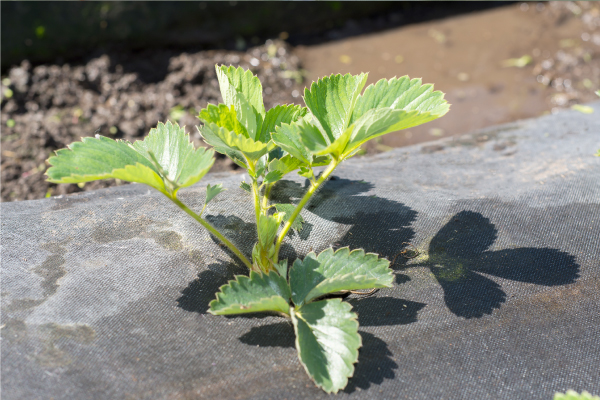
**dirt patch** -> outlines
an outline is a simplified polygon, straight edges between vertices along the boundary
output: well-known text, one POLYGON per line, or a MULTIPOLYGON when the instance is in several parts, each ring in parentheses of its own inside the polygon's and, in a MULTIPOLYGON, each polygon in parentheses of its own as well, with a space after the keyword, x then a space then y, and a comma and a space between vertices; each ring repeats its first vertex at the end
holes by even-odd
MULTIPOLYGON (((49 167, 45 161, 54 151, 93 133, 132 141, 143 138, 158 121, 172 120, 186 126, 196 146, 205 146, 196 130, 198 111, 210 103, 217 104, 221 99, 214 68, 215 64, 239 65, 252 71, 259 76, 263 84, 265 105, 270 108, 277 104, 301 103, 302 75, 299 60, 285 42, 276 40, 244 52, 226 51, 202 51, 191 54, 165 50, 149 50, 134 54, 105 54, 90 59, 83 65, 41 65, 34 68, 27 62, 16 68, 12 68, 2 82, 2 201, 34 199, 123 184, 114 180, 93 182, 82 185, 57 185, 46 182, 44 172, 49 167)), ((224 157, 219 157, 212 171, 235 169, 235 165, 224 157)))

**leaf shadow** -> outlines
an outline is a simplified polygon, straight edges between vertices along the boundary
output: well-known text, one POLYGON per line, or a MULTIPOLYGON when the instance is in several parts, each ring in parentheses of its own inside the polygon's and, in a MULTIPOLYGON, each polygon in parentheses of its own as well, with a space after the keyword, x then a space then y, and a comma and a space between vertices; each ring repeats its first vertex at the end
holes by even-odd
POLYGON ((225 284, 230 280, 234 279, 235 275, 241 273, 238 266, 230 263, 224 263, 217 264, 212 264, 207 266, 208 270, 203 271, 198 274, 197 278, 190 282, 187 287, 181 291, 181 296, 176 300, 179 307, 186 311, 195 312, 202 314, 206 314, 209 308, 209 304, 215 297, 221 286, 225 284))
POLYGON ((377 326, 406 325, 417 321, 417 315, 420 310, 426 306, 426 304, 407 300, 390 297, 371 297, 363 299, 357 298, 351 298, 347 300, 353 307, 353 311, 358 314, 358 321, 360 326, 377 326))
POLYGON ((354 392, 359 388, 362 390, 368 389, 372 384, 378 385, 382 384, 385 379, 395 379, 395 370, 399 367, 392 358, 393 355, 384 341, 370 333, 359 331, 362 338, 362 346, 359 352, 358 362, 355 366, 355 370, 352 378, 350 378, 348 384, 343 391, 349 394, 354 392))
POLYGON ((295 347, 295 338, 294 329, 290 321, 289 320, 251 328, 250 330, 239 338, 242 343, 254 346, 267 347, 274 347, 291 348, 295 347))
MULTIPOLYGON (((414 237, 414 231, 410 226, 417 216, 417 212, 402 203, 380 197, 366 195, 375 187, 372 183, 361 181, 339 178, 334 176, 316 193, 305 209, 321 218, 351 227, 332 245, 335 249, 347 246, 351 249, 361 248, 368 252, 375 253, 392 261, 396 255, 406 248, 406 243, 411 241, 414 237)), ((281 180, 272 188, 271 197, 274 201, 285 203, 292 203, 303 196, 308 184, 308 180, 304 185, 292 181, 281 180)), ((400 270, 407 260, 398 256, 397 261, 393 267, 400 270)), ((409 280, 407 275, 397 274, 396 282, 401 283, 409 280)))
POLYGON ((482 273, 510 280, 547 286, 563 285, 575 282, 579 275, 579 266, 575 261, 575 257, 558 249, 544 248, 517 248, 501 250, 489 250, 497 238, 497 229, 488 218, 477 212, 464 210, 454 215, 438 232, 429 244, 427 261, 416 264, 430 269, 444 291, 444 299, 447 306, 456 316, 467 318, 479 318, 492 313, 494 309, 499 309, 506 300, 506 294, 498 283, 481 274, 482 273))

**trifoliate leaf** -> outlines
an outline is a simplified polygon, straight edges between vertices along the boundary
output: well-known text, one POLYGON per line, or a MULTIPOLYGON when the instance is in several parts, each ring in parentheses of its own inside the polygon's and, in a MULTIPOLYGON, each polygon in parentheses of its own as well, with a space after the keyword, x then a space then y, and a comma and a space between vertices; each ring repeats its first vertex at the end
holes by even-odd
POLYGON ((267 111, 264 119, 259 137, 259 140, 266 143, 271 139, 271 133, 275 132, 275 128, 279 126, 283 123, 289 124, 298 120, 306 115, 307 109, 298 105, 278 105, 267 111))
POLYGON ((189 135, 185 133, 184 128, 170 122, 165 124, 159 123, 156 128, 151 129, 149 135, 142 141, 137 141, 133 143, 132 147, 137 150, 140 154, 145 155, 151 153, 157 162, 165 175, 165 178, 174 184, 176 188, 187 187, 200 180, 208 171, 214 162, 211 151, 208 158, 205 149, 201 149, 195 150, 193 145, 189 140, 189 135))
POLYGON ((249 277, 243 276, 236 276, 236 280, 232 280, 228 284, 221 286, 220 291, 216 295, 216 299, 211 301, 209 312, 214 315, 223 315, 272 311, 288 314, 290 313, 289 299, 290 295, 290 289, 285 279, 273 271, 267 275, 251 271, 249 277))
POLYGON ((271 184, 278 181, 279 180, 283 177, 283 174, 279 171, 269 171, 265 177, 263 182, 267 184, 271 184))
POLYGON ((220 127, 222 127, 239 135, 250 137, 245 127, 239 121, 235 110, 233 106, 228 106, 224 104, 220 104, 216 106, 212 104, 208 104, 207 108, 201 110, 198 116, 201 121, 205 124, 213 123, 220 127))
POLYGON ((49 182, 60 183, 77 183, 103 179, 114 178, 132 182, 145 183, 169 195, 174 195, 179 188, 189 186, 200 180, 208 171, 214 162, 213 151, 202 148, 195 150, 183 128, 169 122, 165 124, 159 123, 143 141, 137 141, 133 145, 125 141, 115 140, 101 136, 84 138, 79 142, 71 144, 68 149, 59 150, 49 161, 52 166, 47 172, 49 182))
POLYGON ((339 292, 337 291, 388 287, 392 286, 393 277, 388 260, 379 258, 376 254, 366 253, 361 249, 350 251, 347 246, 334 252, 331 248, 325 250, 316 256, 314 252, 309 253, 303 260, 297 259, 292 266, 289 273, 292 292, 292 301, 298 306, 309 302, 314 299, 329 293, 339 292))
POLYGON ((555 393, 553 400, 600 400, 600 396, 592 396, 592 394, 584 390, 581 394, 573 390, 567 390, 566 394, 559 393, 555 393))
POLYGON ((358 97, 350 122, 351 124, 357 121, 370 110, 385 108, 389 108, 397 110, 417 111, 424 116, 423 121, 418 123, 421 124, 440 117, 447 113, 449 109, 449 105, 444 98, 444 93, 437 91, 433 92, 433 85, 429 84, 422 85, 421 79, 414 79, 410 80, 406 75, 400 78, 393 78, 389 80, 382 79, 375 84, 369 85, 365 90, 364 94, 358 97))
POLYGON ((242 93, 249 104, 259 114, 264 117, 265 113, 262 92, 262 86, 257 76, 254 76, 250 70, 245 70, 240 67, 236 68, 232 66, 216 66, 217 77, 219 82, 220 88, 224 103, 230 106, 234 105, 236 93, 242 93))
POLYGON ((270 148, 268 144, 257 142, 245 136, 239 135, 222 127, 217 126, 215 123, 208 123, 199 128, 200 133, 206 142, 210 145, 214 146, 215 150, 231 157, 234 161, 238 160, 245 165, 244 159, 247 158, 255 161, 268 152, 270 148))
POLYGON ((362 74, 354 76, 349 74, 343 75, 338 74, 322 78, 312 84, 310 89, 305 88, 304 98, 306 105, 314 116, 319 122, 325 134, 328 138, 329 143, 332 143, 344 133, 348 125, 358 97, 367 80, 367 74, 362 74))
POLYGON ((328 393, 336 392, 346 386, 349 378, 354 374, 354 364, 358 359, 358 349, 362 346, 362 341, 358 331, 357 315, 351 311, 351 305, 338 299, 329 299, 308 304, 296 309, 291 309, 291 316, 296 335, 296 346, 300 360, 306 371, 316 384, 328 393))
MULTIPOLYGON (((296 207, 295 205, 291 204, 274 204, 277 211, 283 214, 283 222, 288 222, 290 218, 296 207)), ((298 214, 291 226, 291 228, 297 230, 295 231, 299 231, 302 229, 302 225, 304 221, 303 217, 299 214, 298 214)))
POLYGON ((221 184, 212 185, 212 187, 209 183, 207 186, 206 193, 206 197, 205 204, 207 204, 217 195, 226 189, 223 188, 221 184))
POLYGON ((252 191, 252 186, 247 183, 243 181, 240 184, 240 188, 241 188, 249 193, 253 192, 252 191))

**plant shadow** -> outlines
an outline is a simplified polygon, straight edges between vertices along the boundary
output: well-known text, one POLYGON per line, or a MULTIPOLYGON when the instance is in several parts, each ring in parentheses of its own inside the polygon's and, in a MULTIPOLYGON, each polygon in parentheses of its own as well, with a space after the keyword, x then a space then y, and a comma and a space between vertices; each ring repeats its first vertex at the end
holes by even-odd
POLYGON ((457 316, 467 318, 479 318, 500 308, 506 300, 506 294, 498 284, 481 273, 516 281, 548 286, 564 285, 575 282, 579 273, 579 266, 575 261, 575 257, 561 250, 546 248, 517 248, 493 251, 489 249, 497 239, 497 230, 490 220, 477 212, 464 210, 454 215, 446 225, 440 229, 430 242, 426 261, 416 264, 430 269, 443 289, 445 304, 457 316))
MULTIPOLYGON (((381 197, 366 195, 375 187, 369 182, 338 178, 334 176, 316 193, 307 206, 306 210, 324 219, 351 227, 332 245, 335 249, 347 246, 351 249, 361 248, 368 252, 375 253, 392 261, 396 255, 407 248, 407 243, 414 238, 414 231, 410 226, 417 216, 417 212, 401 203, 381 197)), ((271 195, 273 201, 281 203, 293 203, 303 195, 306 190, 308 181, 304 186, 296 182, 285 180, 281 180, 274 186, 271 195)), ((397 279, 398 283, 406 282, 408 277, 399 273, 397 279)), ((398 257, 395 266, 405 264, 406 259, 398 257)))

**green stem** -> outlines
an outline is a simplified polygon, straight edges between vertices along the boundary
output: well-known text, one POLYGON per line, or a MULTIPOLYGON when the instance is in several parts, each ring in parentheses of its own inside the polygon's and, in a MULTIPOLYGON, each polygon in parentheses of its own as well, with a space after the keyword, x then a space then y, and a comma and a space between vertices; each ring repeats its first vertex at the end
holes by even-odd
POLYGON ((294 210, 291 216, 284 226, 277 239, 274 259, 275 263, 279 262, 278 255, 279 257, 279 251, 284 239, 296 218, 310 199, 319 188, 329 177, 334 170, 340 163, 335 158, 315 183, 312 183, 310 187, 298 204, 294 210))
POLYGON ((250 160, 247 157, 246 160, 248 167, 248 171, 250 176, 252 180, 252 186, 254 201, 255 210, 256 218, 256 225, 258 231, 259 224, 259 220, 261 212, 260 197, 260 192, 258 187, 257 178, 255 175, 255 164, 250 160))
POLYGON ((265 189, 263 200, 262 209, 265 214, 267 214, 266 213, 270 207, 269 206, 269 197, 271 189, 273 185, 274 184, 266 184, 265 189))
POLYGON ((203 219, 197 214, 190 209, 183 203, 175 197, 165 193, 174 203, 189 215, 197 221, 205 228, 227 246, 251 271, 252 269, 252 265, 250 261, 237 249, 237 247, 224 236, 214 227, 209 223, 203 219))

